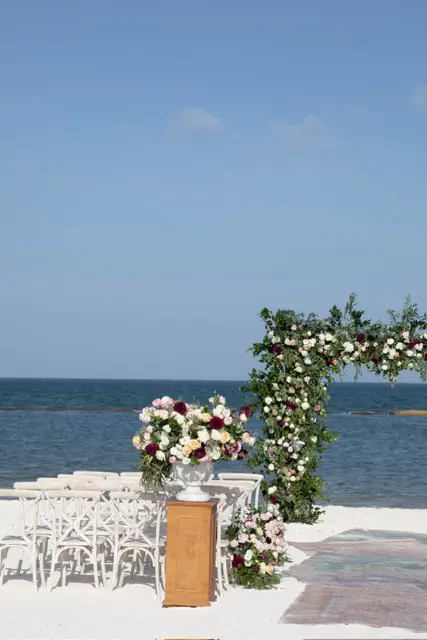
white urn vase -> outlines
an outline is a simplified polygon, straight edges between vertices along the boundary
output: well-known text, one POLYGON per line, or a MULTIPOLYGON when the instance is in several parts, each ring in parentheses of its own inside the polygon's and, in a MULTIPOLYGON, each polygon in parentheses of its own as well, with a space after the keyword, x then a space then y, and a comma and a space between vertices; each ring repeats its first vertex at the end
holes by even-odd
POLYGON ((175 462, 173 465, 175 479, 183 485, 183 489, 177 493, 176 498, 179 501, 201 502, 210 501, 210 495, 202 491, 202 487, 207 481, 211 475, 213 470, 213 464, 206 462, 200 462, 200 464, 194 465, 189 464, 185 465, 180 462, 175 462))

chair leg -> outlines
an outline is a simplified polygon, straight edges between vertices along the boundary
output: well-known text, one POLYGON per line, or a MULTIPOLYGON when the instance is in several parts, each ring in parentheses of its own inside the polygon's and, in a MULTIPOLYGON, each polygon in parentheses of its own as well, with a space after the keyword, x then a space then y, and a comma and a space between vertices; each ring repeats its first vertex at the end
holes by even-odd
POLYGON ((37 564, 38 553, 37 548, 34 546, 31 553, 31 568, 34 587, 35 587, 36 591, 38 591, 38 585, 37 564))
POLYGON ((4 576, 5 568, 6 556, 5 552, 7 550, 3 548, 0 548, 0 586, 3 586, 4 582, 4 576))
POLYGON ((223 591, 222 572, 221 553, 219 549, 219 553, 217 550, 216 559, 217 581, 218 592, 220 597, 220 599, 223 595, 223 591))
POLYGON ((114 554, 113 565, 111 577, 111 589, 113 590, 117 585, 118 581, 119 559, 118 551, 116 550, 115 549, 114 554))
POLYGON ((107 586, 107 576, 106 572, 105 555, 105 550, 104 548, 100 554, 100 556, 101 574, 104 588, 108 587, 107 586))
POLYGON ((161 593, 160 572, 160 558, 158 553, 156 553, 154 557, 155 573, 155 577, 156 593, 158 598, 160 599, 161 597, 161 593))
POLYGON ((99 584, 98 563, 98 554, 96 546, 93 550, 92 555, 93 572, 94 578, 94 585, 97 590, 99 588, 99 584))
POLYGON ((66 566, 65 562, 63 558, 63 554, 61 554, 61 560, 60 564, 61 570, 61 586, 64 587, 66 586, 66 566))
POLYGON ((55 549, 52 549, 51 564, 50 570, 49 585, 49 591, 52 591, 55 575, 57 557, 55 549))

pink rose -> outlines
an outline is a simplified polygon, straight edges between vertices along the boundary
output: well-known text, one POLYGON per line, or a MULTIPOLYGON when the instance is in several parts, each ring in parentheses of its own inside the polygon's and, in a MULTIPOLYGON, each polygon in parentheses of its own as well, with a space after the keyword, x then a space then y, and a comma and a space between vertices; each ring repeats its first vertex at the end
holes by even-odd
POLYGON ((173 464, 174 463, 176 462, 176 457, 174 456, 170 456, 169 459, 169 463, 173 464))
POLYGON ((161 407, 162 403, 161 399, 159 398, 154 400, 153 399, 152 405, 157 408, 157 407, 161 407))
POLYGON ((319 412, 321 409, 321 407, 318 403, 315 407, 315 410, 319 412))

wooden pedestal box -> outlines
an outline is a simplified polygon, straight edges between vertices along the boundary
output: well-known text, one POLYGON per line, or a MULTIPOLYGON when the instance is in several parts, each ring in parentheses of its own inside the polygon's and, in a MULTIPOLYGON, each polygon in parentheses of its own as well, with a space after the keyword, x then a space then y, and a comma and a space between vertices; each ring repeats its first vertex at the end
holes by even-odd
POLYGON ((202 502, 183 502, 172 500, 167 502, 166 576, 166 584, 164 606, 210 606, 210 601, 214 598, 215 586, 216 528, 217 507, 216 501, 202 502))

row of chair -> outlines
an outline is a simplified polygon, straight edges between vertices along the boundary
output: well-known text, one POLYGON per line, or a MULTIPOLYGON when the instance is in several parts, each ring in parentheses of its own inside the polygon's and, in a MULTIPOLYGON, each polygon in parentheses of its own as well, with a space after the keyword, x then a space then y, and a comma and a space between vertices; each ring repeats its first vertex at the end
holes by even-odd
MULTIPOLYGON (((84 558, 88 559, 92 566, 95 587, 99 586, 99 566, 103 585, 120 586, 123 582, 125 561, 131 556, 131 574, 145 570, 149 559, 154 569, 156 593, 160 596, 161 578, 164 574, 164 555, 166 540, 166 519, 165 500, 173 495, 181 486, 170 483, 162 492, 150 493, 142 490, 140 474, 131 472, 120 474, 98 471, 82 471, 71 474, 61 474, 56 478, 40 478, 34 483, 15 483, 15 489, 0 490, 0 498, 19 498, 22 506, 22 526, 18 535, 10 533, 0 539, 0 584, 3 584, 7 551, 11 549, 18 549, 28 554, 34 585, 38 586, 38 570, 41 584, 46 584, 45 565, 50 560, 49 588, 53 588, 56 571, 59 565, 64 585, 67 573, 67 559, 82 573, 86 564, 84 558), (110 578, 108 582, 106 566, 109 561, 111 565, 110 578)), ((218 592, 222 595, 224 586, 228 587, 228 545, 225 532, 239 507, 249 503, 258 503, 261 476, 253 477, 247 474, 222 474, 218 478, 209 480, 205 488, 218 502, 218 521, 216 562, 218 592)))

